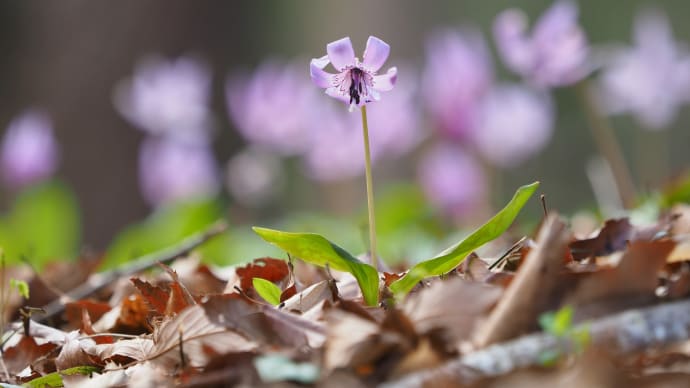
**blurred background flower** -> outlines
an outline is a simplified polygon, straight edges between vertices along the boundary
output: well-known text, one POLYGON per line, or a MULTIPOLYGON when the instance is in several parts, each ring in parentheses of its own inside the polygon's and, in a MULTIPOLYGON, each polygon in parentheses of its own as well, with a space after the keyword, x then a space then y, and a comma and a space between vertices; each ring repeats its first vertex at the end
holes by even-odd
POLYGON ((248 75, 234 75, 227 83, 226 94, 231 118, 239 132, 246 141, 258 146, 262 146, 281 155, 294 155, 305 151, 310 147, 313 139, 310 130, 310 114, 317 109, 314 97, 318 92, 305 75, 307 64, 300 61, 293 63, 282 63, 275 61, 269 61, 260 65, 256 71, 248 75))
POLYGON ((207 66, 197 59, 190 57, 182 57, 172 60, 167 60, 153 55, 139 62, 131 79, 121 81, 115 89, 114 100, 119 112, 138 128, 154 135, 164 135, 194 140, 200 137, 205 138, 210 128, 211 116, 209 107, 210 99, 211 75, 207 66))
POLYGON ((476 131, 473 132, 473 143, 483 158, 493 165, 502 168, 517 168, 529 158, 535 155, 545 147, 550 139, 553 131, 554 114, 549 97, 545 93, 533 90, 525 86, 513 85, 496 85, 488 94, 482 102, 476 131))
POLYGON ((527 16, 521 10, 511 9, 504 11, 498 15, 494 23, 494 32, 499 53, 508 68, 537 85, 551 87, 570 85, 580 80, 588 74, 588 43, 584 32, 578 23, 578 9, 575 1, 565 0, 558 0, 537 19, 531 34, 527 32, 527 16))
POLYGON ((59 155, 58 145, 54 137, 52 124, 48 115, 44 112, 34 109, 29 109, 11 121, 4 135, 0 149, 0 167, 3 183, 9 188, 16 190, 51 177, 58 167, 59 155))
POLYGON ((669 21, 664 12, 658 9, 645 9, 637 14, 634 24, 633 35, 633 46, 618 49, 607 54, 607 60, 600 79, 601 93, 600 103, 612 114, 631 113, 647 128, 652 129, 665 128, 676 118, 679 108, 690 101, 690 55, 686 42, 678 42, 674 39, 669 21))
POLYGON ((481 98, 485 95, 493 81, 492 61, 483 38, 476 29, 467 29, 463 31, 448 30, 437 32, 427 42, 425 66, 422 78, 424 101, 437 131, 442 136, 455 140, 465 140, 471 136, 476 126, 477 115, 481 98))
POLYGON ((220 181, 215 160, 211 148, 204 144, 187 143, 166 139, 149 138, 142 145, 140 149, 139 162, 140 167, 139 178, 143 196, 149 204, 156 206, 177 201, 216 196, 220 186, 220 181))

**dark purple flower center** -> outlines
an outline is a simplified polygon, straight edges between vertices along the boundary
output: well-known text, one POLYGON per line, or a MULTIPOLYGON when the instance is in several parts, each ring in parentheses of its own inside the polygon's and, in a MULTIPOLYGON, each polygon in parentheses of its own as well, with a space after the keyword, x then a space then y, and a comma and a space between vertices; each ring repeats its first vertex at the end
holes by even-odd
POLYGON ((364 73, 360 68, 354 67, 350 72, 351 78, 351 82, 349 90, 350 102, 351 105, 354 99, 356 105, 360 105, 360 96, 363 92, 363 88, 362 84, 364 81, 363 77, 364 73))

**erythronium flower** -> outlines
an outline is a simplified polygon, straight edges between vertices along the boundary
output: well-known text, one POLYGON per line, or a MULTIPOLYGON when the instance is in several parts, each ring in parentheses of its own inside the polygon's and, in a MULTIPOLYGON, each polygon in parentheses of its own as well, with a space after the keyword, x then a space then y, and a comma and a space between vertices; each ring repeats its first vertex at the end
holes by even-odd
POLYGON ((477 115, 480 101, 490 87, 493 81, 493 72, 491 60, 488 49, 480 33, 474 30, 454 31, 450 30, 437 33, 428 41, 426 59, 422 82, 426 103, 437 128, 441 135, 454 140, 463 141, 470 137, 476 126, 477 115))
POLYGON ((298 64, 285 64, 274 62, 266 62, 249 77, 236 76, 227 83, 226 93, 230 115, 243 138, 256 145, 264 147, 284 155, 293 155, 305 151, 310 145, 311 139, 309 114, 314 103, 315 91, 303 75, 303 71, 298 64))
POLYGON ((28 110, 12 121, 7 130, 0 148, 0 171, 2 175, 3 182, 12 188, 18 189, 50 177, 55 171, 57 167, 59 156, 58 146, 54 137, 52 125, 49 116, 40 110, 28 110))
POLYGON ((690 101, 690 54, 683 43, 675 42, 667 16, 658 10, 647 10, 638 14, 634 27, 634 46, 614 53, 605 65, 601 79, 602 103, 607 111, 612 114, 632 112, 645 127, 652 129, 659 129, 668 125, 675 117, 679 106, 690 101))
POLYGON ((154 135, 170 136, 187 141, 206 141, 210 127, 211 115, 210 107, 211 75, 209 70, 203 62, 191 57, 183 57, 173 60, 151 57, 139 63, 132 78, 119 83, 115 89, 114 100, 116 107, 125 118, 140 129, 154 135))
POLYGON ((380 99, 380 92, 389 91, 393 88, 397 79, 397 67, 392 67, 384 75, 377 75, 378 70, 383 66, 390 52, 390 46, 378 38, 370 36, 367 42, 362 61, 355 57, 353 46, 349 37, 332 42, 327 45, 327 55, 312 59, 310 66, 310 72, 313 82, 318 86, 326 89, 326 94, 354 106, 360 106, 380 99), (328 73, 324 69, 330 62, 339 73, 334 74, 328 73))
POLYGON ((567 0, 558 0, 538 20, 531 34, 527 34, 527 19, 525 13, 516 9, 509 9, 498 15, 494 24, 494 32, 499 53, 508 68, 539 86, 556 87, 574 84, 585 77, 590 71, 588 60, 589 47, 585 34, 578 22, 578 9, 574 2, 567 0))
POLYGON ((542 149, 548 142, 553 132, 554 114, 551 102, 548 96, 545 92, 536 91, 523 86, 511 85, 500 85, 493 88, 483 101, 477 129, 474 133, 473 143, 484 158, 492 164, 502 168, 515 167, 542 149))
POLYGON ((143 195, 149 204, 156 206, 175 201, 214 196, 220 188, 219 176, 216 163, 210 146, 206 144, 181 142, 168 138, 158 138, 150 137, 141 145, 139 159, 139 179, 143 195))
POLYGON ((355 57, 354 51, 349 37, 327 44, 327 55, 320 58, 311 59, 310 72, 313 82, 318 86, 326 89, 326 94, 349 104, 352 111, 356 105, 361 108, 361 112, 364 146, 365 171, 369 222, 370 252, 371 261, 375 268, 379 266, 376 251, 376 232, 374 212, 373 183, 371 168, 372 167, 366 104, 380 100, 380 92, 392 90, 397 79, 397 68, 392 67, 383 75, 377 75, 377 71, 381 68, 388 57, 390 50, 390 45, 373 36, 369 36, 362 61, 355 57), (331 74, 323 70, 330 62, 339 73, 331 74))

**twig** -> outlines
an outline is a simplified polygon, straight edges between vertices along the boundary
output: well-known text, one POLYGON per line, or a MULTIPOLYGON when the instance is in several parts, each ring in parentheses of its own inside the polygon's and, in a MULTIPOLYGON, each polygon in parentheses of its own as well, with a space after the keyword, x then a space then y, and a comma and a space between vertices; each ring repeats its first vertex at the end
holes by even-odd
MULTIPOLYGON (((455 381, 459 383, 468 383, 482 378, 503 375, 517 369, 539 364, 541 357, 545 354, 570 354, 577 346, 569 336, 559 337, 544 333, 525 336, 506 342, 493 345, 450 361, 438 368, 410 374, 399 379, 385 383, 381 387, 406 387, 433 386, 436 381, 455 381)), ((626 354, 648 348, 663 346, 688 339, 690 335, 690 299, 646 308, 629 310, 576 326, 574 330, 584 330, 589 331, 592 345, 604 347, 614 354, 626 354)))
POLYGON ((107 272, 92 274, 85 283, 65 294, 65 297, 56 300, 43 307, 45 314, 36 320, 40 322, 51 318, 64 311, 66 301, 70 301, 83 299, 105 287, 119 278, 130 276, 150 268, 160 263, 170 263, 175 259, 185 255, 202 244, 226 231, 229 225, 224 221, 219 221, 203 231, 186 238, 176 245, 167 248, 141 257, 128 264, 107 272))
POLYGON ((497 267, 504 261, 510 257, 515 251, 521 248, 523 243, 528 239, 524 236, 515 243, 500 257, 490 265, 488 266, 488 270, 490 271, 497 267))

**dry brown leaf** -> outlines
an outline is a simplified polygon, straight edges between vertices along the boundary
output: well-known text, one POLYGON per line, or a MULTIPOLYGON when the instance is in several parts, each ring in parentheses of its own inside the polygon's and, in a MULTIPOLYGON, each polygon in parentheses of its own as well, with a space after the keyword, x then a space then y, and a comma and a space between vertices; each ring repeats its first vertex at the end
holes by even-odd
POLYGON ((442 281, 433 282, 431 286, 411 295, 400 307, 413 323, 417 333, 424 334, 436 329, 442 329, 450 335, 449 340, 454 344, 469 337, 478 321, 498 300, 503 292, 502 288, 478 282, 472 282, 457 277, 442 281))
POLYGON ((106 313, 111 310, 111 306, 107 303, 90 300, 79 300, 81 301, 72 302, 65 304, 65 315, 68 327, 72 329, 84 329, 84 313, 88 316, 89 321, 96 321, 102 317, 106 313))
POLYGON ((178 274, 168 266, 160 262, 159 265, 172 279, 172 283, 170 284, 171 294, 166 307, 166 315, 170 315, 175 314, 187 307, 196 304, 195 298, 187 288, 180 280, 178 274))
MULTIPOLYGON (((240 287, 244 292, 248 292, 251 289, 253 289, 252 280, 254 278, 261 278, 278 284, 282 282, 287 282, 289 274, 288 266, 285 260, 266 257, 253 260, 253 261, 245 266, 236 268, 236 272, 240 280, 240 287)), ((284 286, 288 283, 281 285, 284 286)))
POLYGON ((309 310, 318 305, 322 305, 324 300, 334 304, 335 300, 331 287, 329 284, 333 280, 324 280, 312 285, 283 302, 282 309, 289 311, 295 311, 300 313, 304 313, 309 310))
MULTIPOLYGON (((151 313, 151 310, 145 299, 140 294, 132 294, 124 299, 115 311, 116 313, 119 309, 119 314, 115 323, 111 330, 113 332, 125 334, 140 334, 150 332, 151 328, 148 319, 151 313)), ((103 319, 109 314, 104 314, 103 319)))
POLYGON ((2 356, 6 367, 11 376, 15 376, 28 367, 38 359, 53 352, 56 348, 58 346, 54 343, 47 342, 40 345, 31 337, 20 335, 19 341, 12 346, 6 347, 2 356))
POLYGON ((103 365, 103 363, 98 359, 88 354, 85 350, 96 346, 96 342, 89 338, 80 338, 81 336, 78 331, 69 332, 65 339, 65 343, 63 344, 60 352, 55 361, 56 366, 58 370, 66 369, 77 366, 90 366, 103 365))
POLYGON ((146 281, 135 278, 131 278, 130 280, 153 310, 157 313, 161 315, 165 314, 168 301, 170 297, 170 291, 169 287, 165 288, 161 286, 156 286, 146 281))
POLYGON ((627 242, 631 240, 634 231, 632 226, 627 218, 615 219, 607 220, 596 236, 591 238, 575 241, 569 244, 572 255, 575 260, 580 260, 590 257, 603 256, 608 255, 616 251, 623 250, 626 246, 627 242))
POLYGON ((563 303, 575 306, 576 315, 578 320, 588 318, 606 313, 611 313, 638 305, 647 303, 654 299, 656 289, 659 284, 658 278, 660 272, 666 263, 666 259, 676 244, 671 240, 659 240, 657 241, 636 241, 631 243, 616 267, 602 269, 590 274, 580 281, 571 295, 567 297, 563 303))
POLYGON ((180 376, 180 380, 183 382, 184 386, 191 387, 224 386, 261 386, 261 380, 254 365, 253 361, 256 356, 255 352, 233 352, 235 353, 220 354, 215 356, 202 371, 187 370, 180 376))
POLYGON ((314 348, 320 347, 325 339, 325 331, 322 325, 293 314, 272 307, 257 305, 249 302, 239 294, 224 294, 226 295, 213 296, 203 303, 203 309, 213 323, 238 332, 260 343, 275 346, 297 347, 308 345, 314 348))
POLYGON ((389 345, 387 337, 380 342, 376 342, 376 336, 379 332, 379 325, 374 321, 336 308, 328 312, 327 321, 327 341, 325 345, 323 368, 327 374, 337 368, 356 367, 360 364, 365 365, 373 362, 389 345))
POLYGON ((203 308, 198 304, 187 308, 173 318, 163 322, 154 332, 151 338, 145 338, 141 337, 119 341, 112 344, 97 345, 92 348, 90 353, 99 357, 104 360, 110 359, 116 356, 126 357, 139 361, 147 360, 164 367, 174 369, 183 365, 202 367, 208 362, 209 356, 204 348, 210 348, 219 353, 225 353, 233 351, 245 351, 255 349, 258 344, 209 320, 203 308), (185 360, 181 359, 180 353, 184 354, 185 360))

